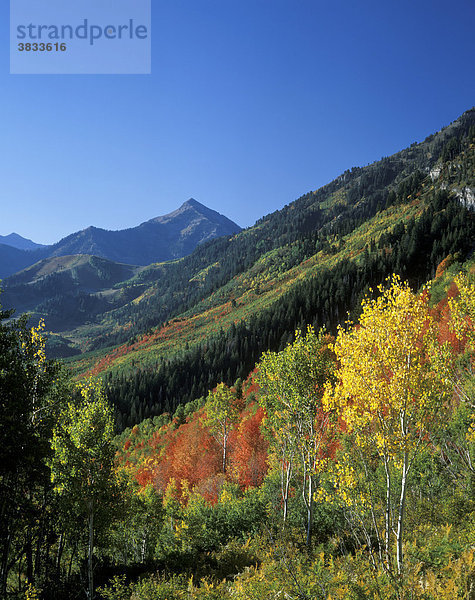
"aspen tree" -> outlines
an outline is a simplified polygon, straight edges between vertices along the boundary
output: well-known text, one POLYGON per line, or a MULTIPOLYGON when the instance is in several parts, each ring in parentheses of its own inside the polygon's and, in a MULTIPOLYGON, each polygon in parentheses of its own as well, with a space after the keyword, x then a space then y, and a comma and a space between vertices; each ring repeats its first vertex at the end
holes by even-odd
POLYGON ((113 444, 114 426, 112 409, 107 401, 99 383, 90 382, 80 386, 80 401, 70 401, 62 414, 53 434, 52 449, 54 453, 51 463, 51 475, 55 490, 63 499, 65 510, 76 511, 78 517, 84 521, 87 540, 87 593, 89 600, 94 597, 93 567, 94 549, 97 530, 110 519, 109 504, 113 501, 116 489, 113 469, 114 449, 113 444))
MULTIPOLYGON (((414 295, 408 284, 393 275, 389 289, 378 288, 382 295, 375 299, 365 299, 362 304, 362 312, 358 326, 339 329, 334 350, 340 365, 335 386, 327 385, 323 401, 326 408, 335 411, 345 424, 347 433, 360 455, 368 459, 365 464, 376 461, 383 465, 386 482, 383 534, 380 536, 374 498, 367 497, 367 505, 371 510, 380 549, 384 550, 386 568, 392 573, 392 534, 396 542, 396 562, 398 575, 403 572, 403 546, 408 478, 415 458, 422 445, 428 440, 430 432, 437 427, 437 417, 450 393, 449 376, 445 366, 449 361, 443 358, 448 349, 438 344, 436 325, 430 314, 427 292, 414 295)), ((354 475, 339 483, 342 491, 347 487, 346 496, 351 502, 351 486, 356 487, 354 474, 349 463, 346 470, 354 475)), ((354 497, 356 503, 362 500, 354 497)))
POLYGON ((317 464, 323 449, 327 446, 329 422, 328 415, 322 409, 321 401, 325 382, 333 370, 333 360, 327 348, 323 332, 317 335, 311 326, 305 335, 297 330, 295 341, 280 352, 265 352, 258 366, 258 381, 262 391, 260 401, 267 414, 267 423, 272 433, 274 450, 280 462, 281 470, 281 490, 283 502, 283 514, 284 524, 287 517, 290 484, 293 473, 297 471, 301 474, 302 487, 302 496, 307 512, 306 534, 307 546, 311 545, 313 515, 314 511, 314 497, 316 486, 317 464))

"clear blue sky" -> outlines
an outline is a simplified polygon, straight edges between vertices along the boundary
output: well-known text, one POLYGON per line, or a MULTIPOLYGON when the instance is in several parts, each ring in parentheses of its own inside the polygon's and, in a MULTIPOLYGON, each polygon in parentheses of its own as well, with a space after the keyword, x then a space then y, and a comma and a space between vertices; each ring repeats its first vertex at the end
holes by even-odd
POLYGON ((0 99, 0 169, 1 235, 14 231, 42 243, 51 243, 90 224, 108 229, 126 228, 171 211, 191 196, 244 226, 318 187, 352 166, 363 165, 395 152, 445 126, 475 103, 475 5, 473 0, 358 0, 153 0, 152 75, 43 76, 9 75, 7 1, 1 2, 0 99))

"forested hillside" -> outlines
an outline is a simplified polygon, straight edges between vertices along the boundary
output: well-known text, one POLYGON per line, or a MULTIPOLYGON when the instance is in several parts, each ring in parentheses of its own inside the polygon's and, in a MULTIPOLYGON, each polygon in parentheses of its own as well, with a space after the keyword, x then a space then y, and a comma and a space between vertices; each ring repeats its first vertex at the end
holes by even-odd
POLYGON ((0 469, 1 593, 4 598, 101 598, 105 600, 254 599, 263 598, 381 600, 471 600, 475 583, 474 425, 473 380, 475 291, 473 259, 462 266, 447 259, 438 266, 435 282, 416 293, 395 274, 362 300, 358 319, 337 330, 335 336, 308 327, 279 352, 265 352, 248 378, 230 387, 221 382, 203 398, 131 427, 114 439, 112 411, 97 380, 75 385, 45 359, 41 327, 29 331, 24 322, 0 323, 2 414, 2 446, 8 450, 0 469))
POLYGON ((12 0, 0 3, 5 68, 1 81, 0 362, 0 600, 475 600, 475 155, 474 2, 328 2, 285 0, 12 0))
MULTIPOLYGON (((413 193, 412 202, 419 202, 422 210, 429 195, 416 197, 434 186, 435 192, 447 186, 448 195, 474 201, 469 191, 473 162, 472 151, 466 153, 474 118, 472 109, 451 125, 421 143, 366 167, 351 169, 323 188, 305 195, 281 210, 264 217, 249 229, 229 238, 224 237, 203 243, 190 255, 179 260, 151 265, 120 281, 114 280, 109 271, 118 271, 114 263, 103 263, 97 272, 102 278, 102 289, 90 288, 77 272, 71 272, 71 279, 57 286, 56 271, 38 280, 18 282, 15 276, 3 281, 5 306, 29 311, 34 319, 44 318, 48 330, 55 332, 49 350, 51 356, 64 356, 120 344, 130 345, 134 337, 154 331, 174 318, 204 314, 209 308, 215 314, 226 310, 226 301, 249 305, 247 313, 260 313, 261 307, 251 296, 258 293, 261 303, 269 304, 288 288, 294 279, 314 275, 316 266, 304 264, 308 258, 324 263, 330 252, 356 261, 361 248, 356 246, 354 257, 336 252, 343 237, 358 233, 358 228, 378 214, 395 207, 413 193), (275 281, 276 289, 268 296, 266 287, 269 281, 275 281)), ((75 233, 73 246, 61 244, 47 249, 55 254, 93 251, 93 246, 87 244, 87 237, 75 233)), ((403 220, 403 206, 394 214, 386 213, 387 218, 372 234, 376 241, 384 227, 390 233, 395 224, 403 220)), ((120 243, 135 253, 133 240, 142 235, 140 228, 127 230, 128 239, 120 243)), ((172 218, 173 224, 193 211, 208 213, 201 204, 196 208, 189 201, 190 208, 172 218)), ((92 357, 77 369, 85 371, 96 359, 92 357)), ((410 216, 417 216, 415 206, 408 206, 410 216)), ((137 255, 135 264, 144 264, 143 257, 137 255)), ((112 255, 103 255, 117 261, 117 251, 112 255)), ((51 258, 47 263, 55 265, 58 258, 51 258)), ((14 265, 16 257, 9 257, 9 264, 14 265)), ((155 221, 142 225, 153 227, 155 221)), ((152 362, 144 356, 139 361, 152 362)), ((8 252, 17 250, 5 247, 8 252)), ((126 262, 123 253, 120 261, 126 262)))
MULTIPOLYGON (((154 265, 129 281, 127 285, 149 284, 147 291, 133 303, 110 313, 94 329, 77 332, 78 337, 95 347, 128 341, 131 337, 190 310, 193 315, 223 302, 218 290, 229 300, 257 288, 250 280, 264 271, 269 279, 290 270, 321 251, 330 249, 334 252, 339 238, 349 234, 378 213, 408 199, 409 195, 414 194, 412 200, 417 202, 417 194, 423 191, 423 179, 428 189, 433 179, 428 175, 432 168, 446 166, 447 183, 453 193, 463 194, 472 181, 473 163, 473 151, 470 147, 473 131, 475 110, 469 110, 451 125, 423 142, 367 167, 353 169, 317 191, 308 193, 279 211, 262 218, 252 227, 229 239, 221 238, 202 245, 190 255, 177 262, 154 265), (240 276, 247 281, 238 290, 234 289, 233 279, 240 276)), ((434 189, 441 188, 442 181, 436 179, 434 189)), ((396 223, 388 223, 389 230, 396 223)))
MULTIPOLYGON (((238 378, 245 378, 264 350, 281 350, 292 338, 294 330, 309 323, 333 333, 349 312, 357 316, 359 303, 369 287, 377 285, 394 272, 409 280, 415 289, 434 275, 438 264, 444 259, 461 262, 473 251, 475 227, 473 211, 474 167, 474 113, 473 109, 447 128, 421 143, 368 167, 349 171, 327 186, 262 219, 255 226, 231 238, 222 238, 204 245, 179 262, 150 266, 129 281, 130 285, 149 284, 145 292, 133 302, 107 315, 107 326, 116 332, 92 343, 127 340, 112 350, 101 350, 79 357, 71 365, 75 373, 105 377, 108 396, 117 408, 119 428, 166 411, 174 411, 178 405, 204 395, 221 380, 230 385, 238 378)), ((91 329, 99 334, 104 324, 91 329)))

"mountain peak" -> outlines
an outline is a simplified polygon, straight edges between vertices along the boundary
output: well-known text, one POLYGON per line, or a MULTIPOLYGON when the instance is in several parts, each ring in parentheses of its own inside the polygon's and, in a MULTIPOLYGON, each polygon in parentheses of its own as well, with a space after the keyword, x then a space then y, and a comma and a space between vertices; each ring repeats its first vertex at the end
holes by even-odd
MULTIPOLYGON (((215 233, 210 232, 213 238, 219 235, 227 235, 238 232, 242 229, 235 223, 220 213, 206 206, 193 198, 191 198, 186 201, 177 209, 172 212, 162 216, 157 217, 146 222, 141 226, 153 223, 158 224, 174 224, 188 230, 190 223, 188 222, 190 218, 195 222, 199 220, 203 223, 207 221, 215 233)), ((200 241, 206 241, 206 237, 200 241)))
POLYGON ((191 198, 184 202, 180 208, 193 208, 200 211, 211 211, 216 214, 222 214, 207 207, 207 206, 193 198, 191 198))
MULTIPOLYGON (((177 210, 169 214, 174 214, 177 212, 181 212, 187 209, 193 209, 203 214, 207 213, 205 212, 210 210, 210 214, 213 213, 217 215, 221 213, 214 211, 198 201, 194 198, 190 198, 181 205, 177 210)), ((166 218, 169 215, 165 215, 166 218)))
POLYGON ((13 232, 6 236, 0 236, 0 243, 9 246, 22 250, 33 250, 44 247, 42 244, 38 244, 29 239, 25 238, 18 234, 13 232))
POLYGON ((185 207, 189 206, 197 208, 198 207, 202 207, 206 208, 205 206, 193 198, 190 198, 182 204, 182 208, 185 207))
MULTIPOLYGON (((174 211, 166 215, 152 219, 135 227, 122 230, 110 231, 92 226, 71 234, 52 246, 36 248, 33 252, 24 252, 5 247, 0 253, 0 277, 6 277, 37 262, 42 259, 70 255, 94 255, 116 262, 143 266, 149 264, 183 257, 192 252, 197 245, 220 236, 235 234, 240 231, 240 227, 221 214, 191 198, 174 211), (15 261, 11 256, 15 253, 15 261)), ((9 245, 7 239, 0 236, 0 244, 14 246, 11 240, 9 245)))

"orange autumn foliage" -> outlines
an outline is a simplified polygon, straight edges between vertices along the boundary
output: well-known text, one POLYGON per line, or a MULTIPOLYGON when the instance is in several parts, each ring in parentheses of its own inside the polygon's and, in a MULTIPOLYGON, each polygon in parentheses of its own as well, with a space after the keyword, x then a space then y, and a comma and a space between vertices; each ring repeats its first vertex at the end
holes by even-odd
POLYGON ((436 279, 443 275, 446 270, 453 262, 453 257, 450 253, 448 256, 441 261, 437 267, 435 277, 436 279))
POLYGON ((241 422, 235 434, 234 449, 230 457, 231 471, 235 479, 244 490, 250 487, 256 487, 261 484, 267 472, 268 464, 267 466, 268 443, 261 433, 261 424, 264 417, 264 411, 260 406, 256 411, 254 404, 241 414, 241 422))
MULTIPOLYGON (((261 485, 268 471, 268 440, 262 435, 261 425, 266 412, 253 401, 261 394, 256 380, 257 370, 254 369, 242 386, 242 402, 246 407, 240 410, 236 425, 229 437, 229 467, 226 474, 222 474, 221 459, 222 451, 203 419, 204 408, 188 416, 186 423, 180 425, 175 419, 152 433, 148 439, 141 439, 140 428, 135 425, 121 452, 121 461, 134 475, 141 488, 152 484, 163 494, 171 480, 175 480, 177 497, 182 499, 182 490, 193 489, 211 503, 217 502, 224 482, 231 481, 239 485, 242 490, 261 485)), ((443 299, 429 311, 438 327, 437 333, 440 344, 448 343, 454 356, 464 352, 467 339, 457 338, 450 325, 451 316, 448 299, 458 296, 457 284, 452 283, 443 299)), ((332 427, 326 428, 327 415, 323 412, 316 415, 316 427, 321 437, 318 455, 318 461, 333 460, 337 447, 337 433, 333 428, 343 432, 348 428, 341 418, 332 427)), ((426 303, 430 301, 427 290, 424 295, 426 303)), ((360 328, 356 324, 355 331, 360 328)))
POLYGON ((177 488, 181 494, 182 482, 186 481, 192 487, 214 476, 220 472, 220 449, 207 428, 203 427, 200 417, 202 411, 195 412, 188 422, 182 425, 173 432, 173 436, 170 442, 166 447, 153 473, 153 482, 159 491, 164 493, 169 482, 173 479, 178 483, 177 488))

